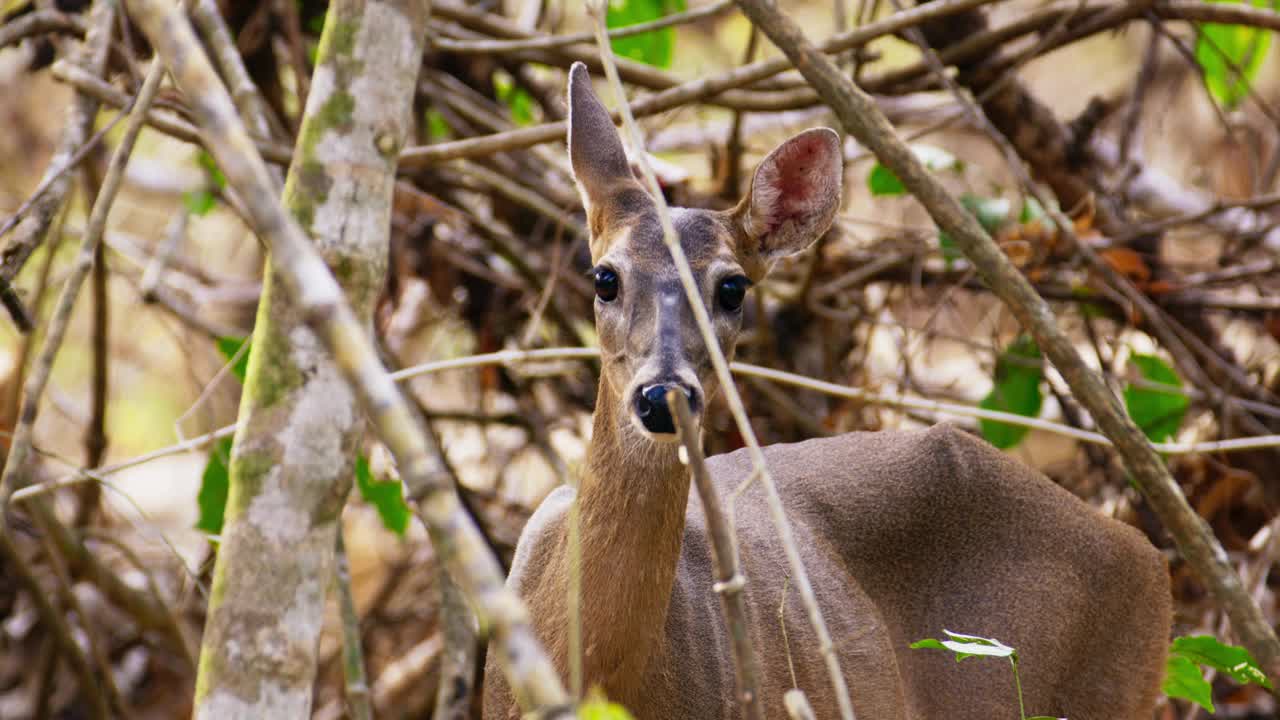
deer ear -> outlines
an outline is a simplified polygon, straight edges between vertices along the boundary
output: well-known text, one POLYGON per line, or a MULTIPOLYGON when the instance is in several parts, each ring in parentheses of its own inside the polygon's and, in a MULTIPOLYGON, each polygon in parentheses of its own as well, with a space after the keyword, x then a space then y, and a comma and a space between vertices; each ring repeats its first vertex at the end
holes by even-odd
POLYGON ((568 146, 572 169, 589 216, 603 208, 618 190, 620 181, 632 182, 632 172, 624 149, 609 113, 593 91, 587 66, 577 61, 570 69, 568 91, 568 146))
POLYGON ((840 204, 843 173, 842 153, 838 134, 827 128, 814 128, 796 135, 772 151, 756 169, 749 192, 737 208, 736 213, 748 239, 746 250, 758 256, 767 265, 779 258, 805 249, 830 227, 840 204))

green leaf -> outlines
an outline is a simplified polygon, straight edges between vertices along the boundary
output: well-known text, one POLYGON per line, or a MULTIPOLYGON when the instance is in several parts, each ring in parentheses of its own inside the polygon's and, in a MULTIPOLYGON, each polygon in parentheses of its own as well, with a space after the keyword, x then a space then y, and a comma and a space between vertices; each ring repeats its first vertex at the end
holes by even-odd
POLYGON ((929 638, 925 638, 912 643, 908 646, 912 649, 934 649, 945 650, 947 649, 940 640, 929 638))
POLYGON ((1182 423, 1189 405, 1189 400, 1181 391, 1181 380, 1175 371, 1158 357, 1135 353, 1129 358, 1146 381, 1171 386, 1168 390, 1136 386, 1127 384, 1123 392, 1126 409, 1133 420, 1153 442, 1163 442, 1175 434, 1182 423))
POLYGON ((429 109, 424 113, 424 118, 427 128, 429 137, 434 140, 441 140, 449 137, 451 133, 451 129, 448 123, 440 112, 434 109, 429 109))
MULTIPOLYGON (((616 55, 662 68, 671 67, 675 44, 675 27, 667 27, 631 36, 612 40, 611 45, 616 55)), ((606 14, 606 26, 611 29, 656 20, 670 14, 685 11, 687 0, 610 0, 606 14)))
POLYGON ((210 181, 216 190, 221 191, 226 187, 226 177, 218 167, 213 157, 206 150, 201 150, 197 153, 196 160, 198 165, 205 171, 208 176, 210 181))
POLYGON ((217 198, 215 194, 209 190, 205 189, 183 192, 182 199, 185 208, 191 215, 198 216, 203 216, 209 213, 217 204, 217 198))
POLYGON ((201 485, 197 496, 198 514, 196 529, 215 535, 221 532, 229 489, 229 462, 234 438, 229 437, 218 440, 211 448, 208 460, 202 476, 201 485))
POLYGON ((1241 684, 1258 684, 1270 690, 1271 683, 1252 656, 1245 648, 1226 644, 1209 635, 1176 637, 1171 646, 1171 653, 1186 658, 1195 663, 1212 667, 1223 673, 1228 675, 1241 684))
POLYGON ((948 636, 948 640, 940 640, 928 638, 912 643, 909 647, 913 649, 940 649, 952 652, 956 657, 957 662, 972 657, 985 657, 1012 658, 1016 664, 1017 654, 1015 649, 1006 645, 995 639, 978 636, 955 633, 944 629, 944 633, 948 636))
POLYGON ((225 336, 216 338, 215 344, 219 352, 227 362, 235 361, 230 369, 242 383, 246 380, 248 359, 250 353, 248 349, 240 354, 241 348, 249 341, 249 337, 239 338, 225 336))
MULTIPOLYGON (((1215 100, 1229 109, 1240 103, 1247 95, 1250 87, 1264 63, 1271 43, 1271 32, 1264 29, 1240 25, 1208 24, 1199 24, 1195 50, 1195 57, 1203 72, 1206 86, 1215 100)), ((1254 0, 1253 5, 1257 7, 1267 7, 1268 3, 1263 0, 1254 0)), ((1207 0, 1211 2, 1235 2, 1235 0, 1207 0)))
MULTIPOLYGON (((1012 211, 1012 204, 1005 198, 989 198, 965 193, 960 198, 961 203, 979 222, 989 234, 994 234, 1009 221, 1012 211)), ((961 258, 963 254, 956 245, 953 238, 945 231, 939 230, 939 245, 949 270, 954 260, 961 258)))
POLYGON ((532 124, 534 120, 534 102, 531 96, 522 88, 515 84, 511 78, 504 73, 497 73, 494 77, 494 85, 498 99, 507 105, 512 121, 517 125, 522 126, 532 124))
POLYGON ((898 196, 906 193, 906 188, 893 171, 877 162, 869 173, 867 181, 868 188, 873 196, 898 196))
MULTIPOLYGON (((1027 417, 1039 416, 1043 400, 1040 385, 1043 378, 1043 370, 1039 363, 1041 354, 1034 341, 1028 337, 1021 336, 1008 346, 997 360, 992 391, 978 404, 985 409, 1013 413, 1027 417)), ((982 418, 979 423, 982 436, 996 448, 1007 449, 1016 446, 1024 437, 1030 428, 982 418)))
POLYGON ((199 150, 196 155, 196 163, 205 173, 208 182, 204 188, 184 193, 182 198, 184 205, 190 214, 197 216, 203 216, 210 212, 217 204, 217 193, 224 189, 226 185, 225 175, 221 172, 212 156, 206 150, 199 150))
POLYGON ((974 215, 985 230, 990 234, 994 234, 1010 221, 1012 214, 1012 202, 1006 198, 1000 197, 985 197, 969 194, 961 195, 960 202, 970 213, 974 215))
POLYGON ((1048 227, 1056 227, 1056 223, 1042 205, 1032 196, 1028 195, 1025 199, 1024 203, 1018 218, 1018 223, 1024 225, 1033 222, 1039 222, 1048 227))
POLYGON ((1211 685, 1204 679, 1200 670, 1196 664, 1186 657, 1181 655, 1171 654, 1167 659, 1165 676, 1162 687, 1164 694, 1172 698, 1181 698, 1191 701, 1211 713, 1216 712, 1212 700, 1211 685))
POLYGON ((373 476, 366 457, 362 453, 356 457, 355 470, 358 490, 363 499, 375 507, 385 527, 400 536, 404 535, 408 525, 410 511, 403 497, 402 484, 399 480, 376 480, 373 476))
MULTIPOLYGON (((964 164, 948 151, 930 145, 918 144, 910 146, 919 161, 928 169, 935 172, 948 170, 961 171, 964 164)), ((867 180, 868 188, 873 196, 895 196, 905 194, 906 188, 892 170, 877 162, 870 171, 867 180)))

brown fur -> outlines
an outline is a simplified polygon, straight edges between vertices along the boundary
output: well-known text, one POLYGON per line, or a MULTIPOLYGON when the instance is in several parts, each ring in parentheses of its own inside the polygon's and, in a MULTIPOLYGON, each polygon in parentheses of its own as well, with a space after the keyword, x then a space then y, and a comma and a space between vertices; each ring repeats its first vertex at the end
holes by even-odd
MULTIPOLYGON (((1082 720, 1149 719, 1160 685, 1170 624, 1170 596, 1165 561, 1137 531, 1098 514, 1049 480, 954 428, 939 426, 924 432, 854 434, 765 449, 861 720, 1017 718, 1017 705, 1007 664, 973 659, 959 665, 942 652, 908 650, 909 642, 951 631, 995 637, 1019 649, 1027 712, 1082 720)), ((634 418, 628 398, 644 384, 679 382, 704 398, 715 392, 708 358, 679 287, 651 205, 641 202, 607 113, 591 92, 584 68, 571 71, 570 154, 592 222, 592 259, 615 269, 622 282, 617 300, 596 303, 604 365, 591 443, 580 483, 583 658, 584 678, 643 718, 736 718, 730 641, 712 585, 712 565, 700 503, 668 437, 649 435, 634 418)), ((759 280, 775 257, 804 248, 829 227, 839 196, 838 144, 830 131, 809 131, 786 143, 764 161, 743 204, 725 213, 679 209, 673 217, 723 349, 731 354, 740 318, 715 306, 716 283, 735 271, 759 280)), ((837 717, 836 704, 810 625, 789 582, 787 566, 757 486, 737 500, 737 529, 766 716, 785 717, 781 695, 792 686, 803 688, 819 717, 837 717)), ((566 678, 567 517, 574 491, 562 486, 543 502, 522 534, 509 581, 528 605, 536 630, 566 678)), ((750 473, 750 459, 741 451, 709 460, 712 478, 723 501, 750 473)), ((486 679, 485 718, 519 717, 504 679, 491 660, 486 679)))

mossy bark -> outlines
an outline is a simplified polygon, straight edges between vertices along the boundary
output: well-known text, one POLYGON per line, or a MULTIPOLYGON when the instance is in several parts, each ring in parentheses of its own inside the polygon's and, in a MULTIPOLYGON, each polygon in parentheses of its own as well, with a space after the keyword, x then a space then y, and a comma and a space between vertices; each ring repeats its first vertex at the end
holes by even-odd
MULTIPOLYGON (((326 594, 333 572, 335 536, 350 487, 354 457, 364 426, 358 402, 277 273, 269 272, 257 317, 230 470, 231 486, 201 654, 194 715, 201 718, 308 717, 326 594)), ((385 270, 396 158, 410 127, 411 101, 423 50, 428 5, 414 1, 364 2, 335 2, 328 11, 302 127, 284 190, 284 204, 305 229, 344 290, 356 314, 368 324, 385 270)))

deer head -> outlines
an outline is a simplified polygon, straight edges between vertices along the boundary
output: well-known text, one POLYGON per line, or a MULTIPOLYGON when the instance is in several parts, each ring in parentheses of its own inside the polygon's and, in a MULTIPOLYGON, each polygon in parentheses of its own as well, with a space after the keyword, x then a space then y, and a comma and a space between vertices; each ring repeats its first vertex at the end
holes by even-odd
MULTIPOLYGON (((664 238, 655 201, 635 177, 609 114, 594 92, 585 66, 578 62, 570 71, 568 150, 588 219, 596 296, 595 315, 603 362, 602 394, 613 393, 614 425, 623 433, 627 427, 652 441, 675 442, 674 425, 664 400, 668 389, 684 391, 696 416, 717 389, 710 361, 664 238)), ((838 135, 827 128, 803 131, 772 151, 756 169, 748 194, 729 211, 672 208, 672 221, 724 353, 731 358, 741 326, 743 301, 749 288, 764 277, 777 259, 804 250, 829 228, 840 203, 843 165, 838 135)))

